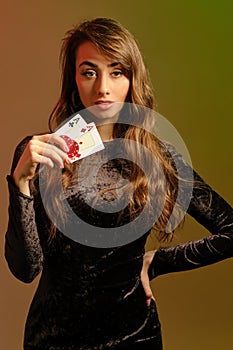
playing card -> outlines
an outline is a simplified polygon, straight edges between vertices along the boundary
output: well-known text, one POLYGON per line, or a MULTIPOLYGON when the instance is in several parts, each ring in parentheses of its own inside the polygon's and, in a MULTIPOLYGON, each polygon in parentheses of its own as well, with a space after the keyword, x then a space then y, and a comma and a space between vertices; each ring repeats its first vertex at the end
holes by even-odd
POLYGON ((94 123, 87 124, 87 126, 88 131, 87 132, 82 134, 79 138, 79 150, 81 154, 80 158, 78 159, 85 157, 94 153, 104 148, 104 146, 98 131, 94 123))
POLYGON ((87 124, 80 114, 76 114, 68 121, 58 129, 55 133, 60 136, 65 140, 69 150, 67 154, 71 162, 71 163, 94 153, 104 148, 104 146, 98 131, 95 124, 91 123, 87 124))
POLYGON ((75 114, 75 115, 59 128, 55 133, 59 135, 65 135, 69 136, 74 139, 78 138, 81 129, 84 132, 88 131, 87 130, 86 125, 87 127, 87 124, 80 114, 75 114))

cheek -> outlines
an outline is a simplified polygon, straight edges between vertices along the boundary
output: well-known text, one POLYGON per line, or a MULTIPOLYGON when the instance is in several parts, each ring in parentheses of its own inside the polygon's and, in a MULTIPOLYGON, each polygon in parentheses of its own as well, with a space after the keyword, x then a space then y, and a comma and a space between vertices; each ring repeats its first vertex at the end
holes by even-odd
POLYGON ((81 79, 77 79, 76 77, 76 85, 79 92, 79 94, 82 90, 83 92, 83 85, 80 80, 81 79))
POLYGON ((77 79, 76 80, 76 84, 77 88, 80 98, 82 101, 87 99, 90 93, 90 89, 88 85, 77 79))
POLYGON ((123 83, 120 87, 119 85, 119 92, 122 96, 122 98, 126 98, 128 94, 130 87, 130 83, 128 80, 124 82, 123 83))

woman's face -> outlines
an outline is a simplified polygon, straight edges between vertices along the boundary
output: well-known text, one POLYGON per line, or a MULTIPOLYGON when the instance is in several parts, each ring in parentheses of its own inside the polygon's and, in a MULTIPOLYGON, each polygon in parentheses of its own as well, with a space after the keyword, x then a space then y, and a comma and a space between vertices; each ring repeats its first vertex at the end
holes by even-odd
POLYGON ((91 42, 85 42, 78 48, 76 56, 76 82, 79 95, 83 105, 87 108, 91 107, 90 110, 97 118, 103 122, 116 122, 120 111, 126 99, 129 90, 130 84, 129 78, 124 74, 124 70, 120 63, 103 55, 91 42))

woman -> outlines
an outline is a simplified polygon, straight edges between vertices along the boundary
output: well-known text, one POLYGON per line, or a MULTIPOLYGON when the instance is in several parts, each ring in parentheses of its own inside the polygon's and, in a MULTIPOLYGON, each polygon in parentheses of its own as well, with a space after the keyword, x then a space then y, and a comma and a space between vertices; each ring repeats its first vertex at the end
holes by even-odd
POLYGON ((164 143, 153 134, 154 100, 148 76, 139 50, 131 34, 113 19, 98 18, 91 21, 85 21, 67 33, 61 50, 62 73, 62 84, 60 97, 50 117, 50 133, 26 138, 18 145, 14 157, 11 174, 8 178, 10 195, 9 224, 6 236, 6 259, 13 274, 22 281, 29 283, 42 271, 39 285, 30 308, 25 330, 24 349, 80 349, 162 349, 161 331, 155 303, 147 280, 165 273, 196 268, 231 257, 233 253, 233 209, 201 179, 169 144, 164 143), (103 150, 75 163, 70 164, 66 142, 53 131, 78 110, 87 122, 95 122, 105 146, 103 150), (213 235, 204 239, 173 247, 161 248, 145 255, 144 247, 152 226, 160 235, 161 240, 171 240, 174 229, 179 223, 181 210, 186 211, 210 231, 213 235), (103 228, 108 241, 105 246, 98 246, 98 237, 85 245, 79 238, 71 239, 66 233, 70 225, 69 214, 64 211, 61 203, 65 198, 78 218, 77 235, 84 232, 84 238, 90 227, 103 228), (56 188, 62 172, 62 200, 56 188), (57 227, 56 218, 63 224, 64 232, 57 227), (44 198, 41 192, 41 178, 44 185, 44 198), (124 244, 118 244, 118 237, 123 237, 124 244), (137 225, 141 216, 143 225, 137 225), (127 205, 121 205, 128 199, 127 205))

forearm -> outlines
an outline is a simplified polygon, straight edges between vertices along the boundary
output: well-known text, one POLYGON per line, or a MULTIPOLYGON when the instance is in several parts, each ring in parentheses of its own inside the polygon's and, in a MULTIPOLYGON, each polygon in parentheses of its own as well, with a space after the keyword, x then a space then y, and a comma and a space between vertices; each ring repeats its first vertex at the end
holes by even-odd
MULTIPOLYGON (((150 266, 149 273, 150 279, 165 273, 189 270, 215 263, 233 256, 233 208, 203 180, 182 158, 179 154, 173 153, 173 157, 177 160, 176 164, 183 175, 193 173, 193 187, 192 194, 189 205, 186 212, 193 217, 196 221, 207 229, 212 235, 208 236, 203 239, 189 242, 172 247, 160 248, 155 254, 150 266)), ((183 191, 179 204, 182 209, 183 203, 187 204, 186 192, 183 191)))
POLYGON ((160 248, 155 253, 149 269, 149 276, 150 280, 156 277, 156 276, 172 272, 177 272, 191 270, 219 262, 228 258, 233 257, 233 234, 216 234, 197 241, 192 241, 172 247, 160 248))
POLYGON ((10 198, 9 205, 9 220, 5 243, 5 256, 11 271, 15 277, 25 282, 31 282, 38 274, 41 271, 43 263, 43 255, 35 219, 35 214, 33 204, 33 198, 19 192, 15 185, 12 183, 12 178, 8 177, 10 198))

